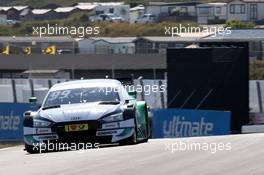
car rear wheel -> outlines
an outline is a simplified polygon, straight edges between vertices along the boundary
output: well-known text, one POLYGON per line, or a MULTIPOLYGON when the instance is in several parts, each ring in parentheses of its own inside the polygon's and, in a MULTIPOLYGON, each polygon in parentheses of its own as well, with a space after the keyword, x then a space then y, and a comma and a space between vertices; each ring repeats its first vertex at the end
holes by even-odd
POLYGON ((145 107, 145 121, 146 127, 145 125, 146 128, 145 139, 142 140, 142 142, 148 142, 148 140, 150 136, 151 131, 149 130, 151 130, 150 121, 148 115, 148 109, 146 105, 145 107))

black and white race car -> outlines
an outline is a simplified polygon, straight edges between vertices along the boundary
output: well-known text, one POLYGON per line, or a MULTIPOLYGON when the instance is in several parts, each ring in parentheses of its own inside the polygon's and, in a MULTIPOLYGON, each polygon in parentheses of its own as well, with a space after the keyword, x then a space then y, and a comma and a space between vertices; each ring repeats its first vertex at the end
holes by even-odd
POLYGON ((78 143, 83 142, 96 143, 100 144, 105 143, 116 143, 127 144, 147 141, 150 133, 147 106, 146 101, 138 101, 130 95, 119 81, 108 79, 98 79, 94 80, 79 80, 61 83, 55 85, 50 89, 38 111, 27 111, 24 115, 24 139, 26 151, 30 153, 38 152, 39 148, 46 147, 46 143, 78 143))

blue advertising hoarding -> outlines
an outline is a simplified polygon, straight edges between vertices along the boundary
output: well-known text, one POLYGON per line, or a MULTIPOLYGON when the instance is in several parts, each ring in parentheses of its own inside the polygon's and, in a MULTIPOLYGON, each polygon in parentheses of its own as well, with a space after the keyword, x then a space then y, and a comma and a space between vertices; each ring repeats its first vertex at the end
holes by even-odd
POLYGON ((168 109, 160 109, 152 110, 153 117, 152 120, 152 136, 155 138, 161 138, 184 137, 205 136, 216 135, 222 135, 229 134, 230 130, 230 120, 231 114, 230 112, 218 111, 196 110, 190 110, 168 109))
MULTIPOLYGON (((180 137, 201 136, 218 135, 222 135, 229 134, 230 130, 230 112, 217 111, 195 110, 164 109, 151 110, 153 115, 152 122, 152 134, 153 138, 163 138, 180 137)), ((29 104, 23 103, 0 103, 0 141, 11 140, 23 140, 23 113, 28 110, 36 109, 36 107, 29 104)))
POLYGON ((0 141, 7 140, 7 141, 12 140, 22 140, 23 138, 23 113, 26 111, 31 109, 33 107, 29 104, 23 103, 0 103, 0 141))

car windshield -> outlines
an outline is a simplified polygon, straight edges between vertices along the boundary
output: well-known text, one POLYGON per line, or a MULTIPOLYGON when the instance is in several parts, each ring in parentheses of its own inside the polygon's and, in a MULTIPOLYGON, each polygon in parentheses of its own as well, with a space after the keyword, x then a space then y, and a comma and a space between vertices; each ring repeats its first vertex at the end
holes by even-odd
POLYGON ((54 106, 59 105, 66 104, 85 103, 89 102, 106 101, 113 101, 117 102, 120 101, 119 95, 117 90, 107 90, 107 88, 91 87, 93 88, 85 88, 71 89, 54 91, 50 92, 44 104, 44 107, 54 106))

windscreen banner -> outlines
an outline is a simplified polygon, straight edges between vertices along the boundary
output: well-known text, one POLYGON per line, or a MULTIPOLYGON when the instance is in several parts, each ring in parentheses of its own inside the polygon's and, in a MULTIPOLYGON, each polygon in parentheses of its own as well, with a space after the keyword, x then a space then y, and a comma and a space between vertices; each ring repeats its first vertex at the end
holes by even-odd
POLYGON ((164 138, 187 137, 203 136, 220 135, 225 135, 230 133, 230 120, 231 114, 230 112, 220 111, 195 110, 190 110, 168 109, 155 109, 151 111, 152 115, 152 138, 164 138))

